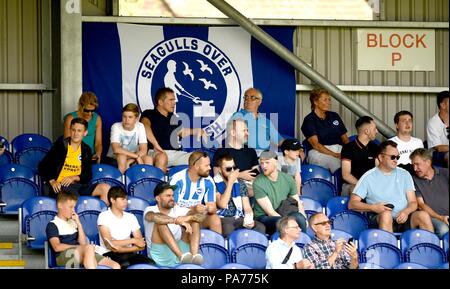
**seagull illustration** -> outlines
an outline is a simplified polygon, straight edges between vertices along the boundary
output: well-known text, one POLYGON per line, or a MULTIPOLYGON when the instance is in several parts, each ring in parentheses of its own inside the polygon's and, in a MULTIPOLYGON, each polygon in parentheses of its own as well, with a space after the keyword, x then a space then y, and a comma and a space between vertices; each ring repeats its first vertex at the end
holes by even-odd
POLYGON ((185 75, 189 75, 192 81, 194 80, 194 75, 192 73, 192 69, 190 69, 188 64, 184 62, 181 62, 184 64, 185 68, 183 71, 184 76, 185 75))
POLYGON ((199 81, 203 82, 204 86, 204 89, 209 90, 210 87, 215 88, 213 89, 217 90, 217 88, 215 84, 213 83, 210 82, 212 81, 207 81, 206 79, 202 78, 200 78, 199 81))
POLYGON ((209 64, 205 64, 202 60, 195 60, 200 63, 201 66, 200 69, 203 73, 205 70, 209 72, 211 74, 213 74, 212 69, 207 65, 209 64))

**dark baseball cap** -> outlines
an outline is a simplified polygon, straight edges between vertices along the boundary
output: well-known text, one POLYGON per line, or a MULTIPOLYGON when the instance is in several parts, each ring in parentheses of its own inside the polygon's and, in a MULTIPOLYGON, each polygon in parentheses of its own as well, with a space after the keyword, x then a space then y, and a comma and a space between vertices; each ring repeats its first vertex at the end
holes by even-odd
POLYGON ((155 197, 162 193, 166 190, 170 188, 170 189, 175 190, 176 190, 177 186, 176 185, 172 185, 168 182, 161 182, 157 184, 154 190, 154 195, 155 197))
POLYGON ((285 139, 281 145, 280 147, 282 152, 283 152, 286 150, 299 150, 301 147, 302 149, 301 142, 297 139, 292 138, 288 139, 285 139))

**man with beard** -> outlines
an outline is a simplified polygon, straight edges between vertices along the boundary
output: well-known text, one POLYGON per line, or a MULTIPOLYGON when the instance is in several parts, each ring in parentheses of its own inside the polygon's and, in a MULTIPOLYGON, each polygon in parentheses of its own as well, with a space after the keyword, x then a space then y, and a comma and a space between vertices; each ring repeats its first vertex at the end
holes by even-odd
POLYGON ((188 263, 201 264, 204 258, 198 252, 200 237, 200 224, 205 220, 205 215, 201 214, 195 214, 193 210, 189 211, 187 216, 182 214, 186 211, 175 204, 174 191, 178 188, 166 182, 161 182, 155 187, 154 194, 157 205, 146 207, 144 214, 144 223, 148 255, 159 266, 173 267, 179 263, 188 263))
POLYGON ((180 208, 180 210, 185 210, 183 215, 187 215, 189 211, 205 215, 207 216, 202 224, 202 227, 210 229, 220 234, 222 233, 221 222, 220 218, 217 214, 216 199, 216 189, 215 184, 210 174, 211 170, 210 161, 208 154, 202 151, 194 151, 189 158, 189 167, 173 175, 170 181, 170 185, 175 185, 174 195, 175 201, 180 208))

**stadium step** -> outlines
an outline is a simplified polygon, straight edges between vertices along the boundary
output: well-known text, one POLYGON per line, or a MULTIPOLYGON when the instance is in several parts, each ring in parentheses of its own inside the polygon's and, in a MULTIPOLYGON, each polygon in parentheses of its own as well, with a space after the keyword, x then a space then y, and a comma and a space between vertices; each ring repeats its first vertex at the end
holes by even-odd
POLYGON ((41 269, 45 268, 45 259, 43 250, 31 250, 24 245, 22 248, 22 259, 19 259, 19 253, 18 234, 19 228, 17 216, 0 216, 0 269, 18 269, 22 268, 27 269, 41 269))

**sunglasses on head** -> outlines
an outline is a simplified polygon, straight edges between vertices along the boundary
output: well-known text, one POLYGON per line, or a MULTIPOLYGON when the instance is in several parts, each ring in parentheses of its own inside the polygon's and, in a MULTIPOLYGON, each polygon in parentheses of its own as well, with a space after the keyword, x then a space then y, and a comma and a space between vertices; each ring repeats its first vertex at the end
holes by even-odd
POLYGON ((331 225, 331 221, 329 220, 321 222, 314 224, 315 225, 320 225, 324 226, 327 225, 331 225))
POLYGON ((399 160, 400 156, 401 155, 391 155, 383 153, 381 154, 388 156, 389 156, 391 160, 399 160))
POLYGON ((233 169, 233 171, 237 169, 237 166, 232 166, 234 167, 226 167, 225 170, 227 172, 231 172, 233 169))
POLYGON ((87 113, 91 113, 95 112, 96 109, 90 109, 92 110, 84 108, 83 111, 83 112, 87 113))
POLYGON ((199 161, 201 158, 208 157, 208 154, 205 152, 203 152, 201 156, 200 156, 196 159, 193 161, 192 166, 196 164, 195 163, 199 161))

